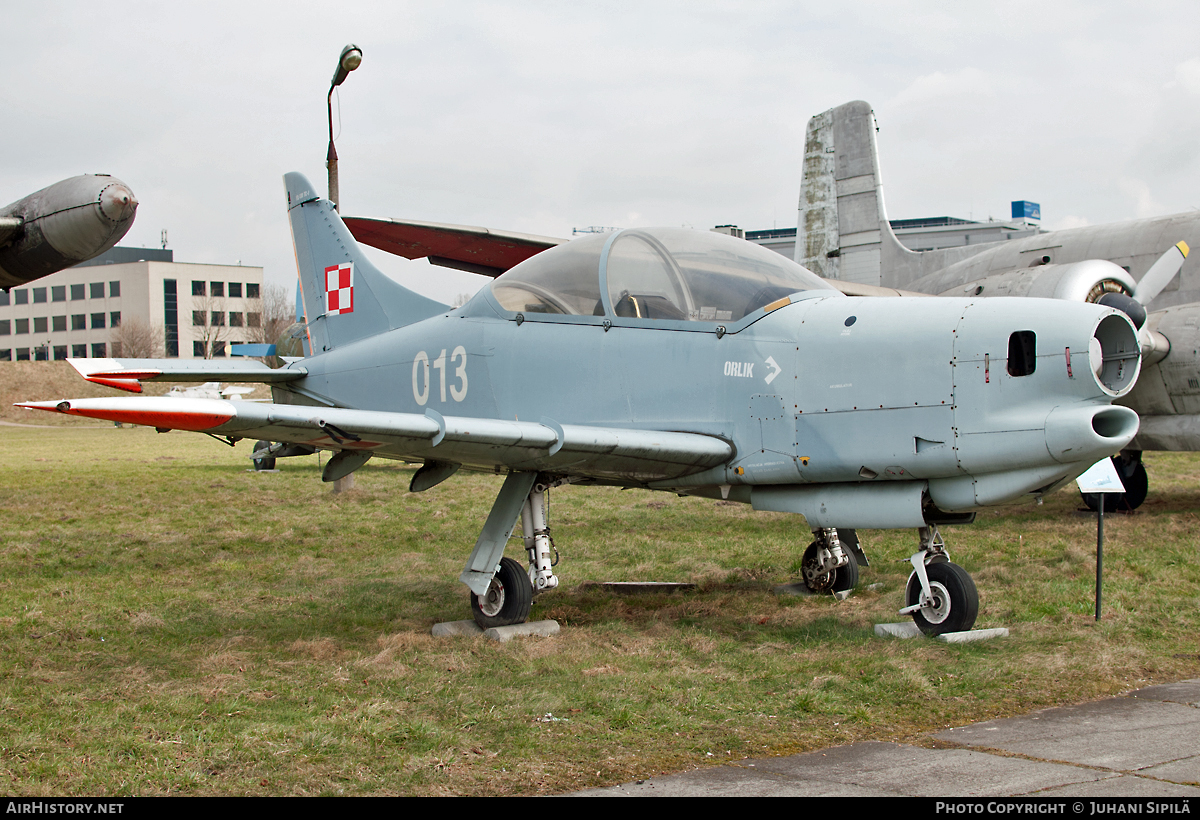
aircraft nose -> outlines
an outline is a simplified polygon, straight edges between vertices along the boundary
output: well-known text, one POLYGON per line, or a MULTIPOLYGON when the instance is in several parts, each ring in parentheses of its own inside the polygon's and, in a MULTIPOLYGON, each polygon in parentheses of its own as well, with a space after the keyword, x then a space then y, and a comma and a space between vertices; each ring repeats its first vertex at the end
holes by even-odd
POLYGON ((132 219, 139 203, 131 190, 125 184, 114 182, 103 189, 100 194, 99 201, 99 207, 102 214, 111 221, 119 223, 132 219))

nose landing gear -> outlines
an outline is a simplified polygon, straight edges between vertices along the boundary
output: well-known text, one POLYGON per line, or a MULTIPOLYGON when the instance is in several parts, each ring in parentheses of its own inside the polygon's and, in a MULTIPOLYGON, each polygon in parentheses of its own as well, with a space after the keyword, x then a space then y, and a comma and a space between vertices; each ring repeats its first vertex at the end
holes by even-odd
POLYGON ((929 636, 971 630, 978 615, 979 598, 974 582, 963 568, 949 561, 942 538, 935 525, 919 529, 921 548, 909 559, 915 568, 908 580, 906 591, 906 605, 899 614, 910 614, 921 631, 929 636))

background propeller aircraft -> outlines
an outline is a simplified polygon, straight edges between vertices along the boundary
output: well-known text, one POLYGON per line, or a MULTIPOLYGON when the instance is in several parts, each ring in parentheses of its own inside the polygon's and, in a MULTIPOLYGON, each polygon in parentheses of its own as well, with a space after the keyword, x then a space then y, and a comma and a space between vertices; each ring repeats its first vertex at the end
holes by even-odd
POLYGON ((856 100, 813 117, 807 127, 795 260, 850 293, 860 295, 895 295, 897 290, 928 295, 986 297, 996 296, 1041 297, 1108 304, 1128 313, 1138 327, 1144 369, 1136 388, 1118 401, 1136 410, 1142 422, 1137 436, 1114 461, 1128 491, 1106 497, 1106 509, 1138 507, 1146 497, 1148 481, 1141 459, 1142 450, 1200 450, 1200 271, 1188 252, 1200 243, 1200 213, 1196 212, 1055 231, 1001 241, 918 252, 905 248, 893 232, 885 211, 877 151, 875 115, 868 103, 856 100))
POLYGON ((977 509, 1052 492, 1133 439, 1137 414, 1111 402, 1132 390, 1141 362, 1137 331, 1125 313, 1103 305, 1049 300, 954 298, 851 299, 789 259, 731 236, 680 229, 630 229, 546 247, 542 239, 475 230, 476 241, 455 243, 461 229, 412 223, 373 223, 411 240, 414 225, 447 253, 497 269, 513 260, 479 256, 480 246, 527 256, 459 309, 431 301, 400 286, 370 265, 335 209, 298 173, 285 178, 311 355, 280 368, 206 360, 75 360, 88 379, 136 391, 140 379, 270 383, 276 404, 189 398, 108 398, 24 403, 23 407, 333 451, 322 478, 335 481, 377 456, 422 462, 409 490, 428 490, 464 467, 506 476, 462 574, 474 617, 484 627, 523 622, 534 594, 556 587, 545 507, 546 489, 565 484, 603 484, 720 498, 804 516, 814 536, 802 559, 805 583, 819 591, 849 591, 866 561, 854 529, 916 527, 920 539, 902 610, 931 634, 971 628, 979 600, 970 575, 949 560, 937 525, 969 522, 977 509), (529 567, 502 555, 519 519, 529 567))

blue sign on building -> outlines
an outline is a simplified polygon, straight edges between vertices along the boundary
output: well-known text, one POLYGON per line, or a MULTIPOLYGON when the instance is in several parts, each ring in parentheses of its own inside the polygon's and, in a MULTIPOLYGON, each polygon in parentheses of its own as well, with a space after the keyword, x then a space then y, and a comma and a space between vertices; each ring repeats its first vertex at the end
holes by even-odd
POLYGON ((1027 219, 1040 220, 1040 204, 1033 202, 1021 200, 1012 202, 1012 219, 1027 219))

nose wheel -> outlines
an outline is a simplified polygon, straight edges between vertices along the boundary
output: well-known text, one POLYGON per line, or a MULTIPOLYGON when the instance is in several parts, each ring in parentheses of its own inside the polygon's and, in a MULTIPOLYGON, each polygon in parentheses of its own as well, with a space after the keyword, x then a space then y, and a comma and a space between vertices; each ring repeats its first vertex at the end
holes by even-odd
POLYGON ((977 589, 969 574, 961 567, 949 561, 943 541, 936 525, 919 529, 920 549, 909 559, 914 569, 908 580, 905 595, 906 606, 900 610, 900 614, 911 615, 919 629, 926 635, 934 635, 971 630, 978 615, 979 601, 977 589))
POLYGON ((924 567, 928 581, 929 593, 927 598, 923 593, 922 586, 916 572, 910 575, 906 590, 906 606, 919 629, 927 635, 934 635, 971 630, 978 615, 979 600, 977 589, 969 574, 962 567, 946 561, 930 564, 924 567))

